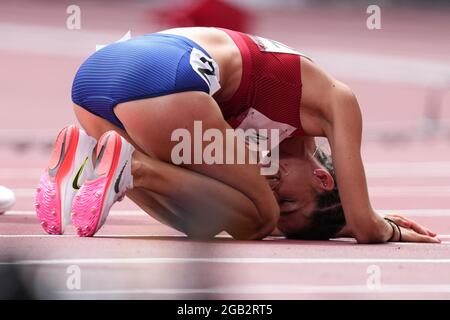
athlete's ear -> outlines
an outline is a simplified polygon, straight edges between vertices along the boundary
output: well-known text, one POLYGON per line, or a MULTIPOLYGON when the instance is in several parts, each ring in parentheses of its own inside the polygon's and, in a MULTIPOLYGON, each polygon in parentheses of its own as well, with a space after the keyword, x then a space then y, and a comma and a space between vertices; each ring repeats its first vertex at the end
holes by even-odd
POLYGON ((331 191, 334 187, 335 183, 333 178, 329 172, 325 169, 320 168, 318 169, 314 169, 313 174, 313 183, 314 187, 320 191, 331 191))

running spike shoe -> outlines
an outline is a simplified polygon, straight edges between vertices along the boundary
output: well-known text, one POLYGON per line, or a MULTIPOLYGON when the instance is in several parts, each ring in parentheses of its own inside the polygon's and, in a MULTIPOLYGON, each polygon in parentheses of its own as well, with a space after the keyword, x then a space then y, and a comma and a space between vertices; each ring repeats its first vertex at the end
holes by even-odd
POLYGON ((133 179, 131 173, 131 158, 135 148, 115 131, 108 131, 102 135, 97 146, 96 155, 96 160, 94 166, 94 177, 85 181, 76 195, 72 207, 72 221, 77 230, 78 235, 84 237, 89 237, 94 235, 101 227, 105 222, 111 208, 116 201, 121 201, 125 195, 125 192, 133 187, 133 179))
POLYGON ((11 209, 15 203, 15 196, 12 190, 9 189, 3 186, 0 186, 0 215, 11 209))
POLYGON ((36 191, 35 205, 37 216, 43 229, 50 234, 62 234, 70 221, 70 216, 73 199, 80 186, 93 172, 93 165, 91 159, 94 148, 97 142, 94 138, 89 136, 81 129, 74 125, 69 125, 61 130, 58 134, 49 164, 41 176, 39 184, 36 191))

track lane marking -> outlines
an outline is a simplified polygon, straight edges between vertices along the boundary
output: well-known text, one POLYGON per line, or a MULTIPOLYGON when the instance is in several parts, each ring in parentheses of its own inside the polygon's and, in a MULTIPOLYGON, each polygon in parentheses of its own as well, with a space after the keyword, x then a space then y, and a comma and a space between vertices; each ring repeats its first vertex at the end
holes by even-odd
MULTIPOLYGON (((432 198, 443 197, 447 198, 450 194, 450 185, 441 185, 419 186, 401 185, 403 186, 369 186, 368 190, 371 197, 386 197, 393 198, 402 196, 428 198, 432 198)), ((35 197, 36 192, 35 188, 11 188, 17 198, 30 198, 35 197)))
MULTIPOLYGON (((436 161, 432 162, 369 162, 365 164, 365 170, 368 178, 393 178, 397 177, 412 178, 441 178, 450 177, 450 162, 446 161, 436 161)), ((5 179, 22 178, 27 179, 37 177, 43 172, 43 168, 21 168, 12 167, 8 168, 0 168, 0 178, 5 179)))
POLYGON ((54 292, 58 294, 78 296, 87 295, 125 295, 156 294, 160 295, 183 294, 241 294, 245 295, 280 294, 340 294, 357 293, 364 294, 397 293, 450 293, 450 285, 435 285, 431 284, 409 285, 382 285, 373 289, 366 286, 354 285, 324 285, 312 286, 290 285, 273 285, 270 284, 266 285, 232 286, 209 288, 162 288, 140 289, 126 289, 104 290, 75 290, 71 291, 65 290, 54 292))
MULTIPOLYGON (((79 236, 75 234, 56 235, 44 234, 0 234, 0 238, 55 238, 79 238, 79 236)), ((161 234, 149 233, 147 234, 98 234, 93 237, 99 239, 104 238, 152 238, 168 236, 167 234, 161 234)), ((450 239, 450 234, 440 234, 436 236, 441 239, 450 239)), ((171 233, 170 237, 179 238, 186 238, 186 236, 182 234, 178 235, 172 235, 171 233)), ((223 235, 217 235, 216 238, 231 238, 231 236, 225 234, 223 235)), ((396 243, 399 244, 405 245, 409 244, 418 244, 416 243, 401 242, 403 243, 396 243)), ((331 240, 337 240, 351 239, 353 238, 335 238, 331 240)), ((274 236, 266 238, 268 240, 278 239, 274 236)), ((173 230, 168 227, 170 231, 173 230)))
MULTIPOLYGON (((384 209, 375 209, 375 211, 382 215, 395 213, 407 216, 422 217, 450 217, 450 209, 445 208, 441 209, 384 209)), ((115 210, 110 212, 110 216, 143 216, 147 217, 149 215, 141 210, 115 210)), ((35 211, 31 210, 13 210, 5 213, 5 216, 36 216, 35 211)))
POLYGON ((42 266, 47 265, 95 265, 99 264, 116 265, 137 265, 141 264, 145 265, 156 264, 300 264, 391 264, 450 264, 450 259, 400 259, 396 258, 392 259, 382 258, 350 258, 346 259, 340 258, 315 258, 311 259, 305 258, 217 258, 185 258, 179 257, 177 258, 98 258, 62 259, 21 260, 10 262, 0 262, 0 265, 16 265, 25 266, 30 265, 34 266, 38 265, 42 266))

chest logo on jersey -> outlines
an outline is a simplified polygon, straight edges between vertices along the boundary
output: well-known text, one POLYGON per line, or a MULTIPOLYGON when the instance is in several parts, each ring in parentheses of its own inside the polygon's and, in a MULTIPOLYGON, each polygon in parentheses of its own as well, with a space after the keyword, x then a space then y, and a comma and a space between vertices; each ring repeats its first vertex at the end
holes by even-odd
POLYGON ((209 93, 211 96, 218 91, 221 87, 219 82, 220 76, 219 71, 219 67, 215 61, 207 56, 201 51, 193 47, 190 57, 190 64, 193 69, 197 74, 201 76, 204 81, 205 81, 209 88, 209 93))

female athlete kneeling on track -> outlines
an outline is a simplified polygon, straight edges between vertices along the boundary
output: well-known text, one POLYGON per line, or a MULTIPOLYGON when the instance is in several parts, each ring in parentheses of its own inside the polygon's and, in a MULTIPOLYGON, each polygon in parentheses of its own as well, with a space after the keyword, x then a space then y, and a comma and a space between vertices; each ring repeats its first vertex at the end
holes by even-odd
MULTIPOLYGON (((225 230, 236 239, 261 239, 274 233, 297 239, 326 239, 339 236, 352 236, 360 243, 378 243, 390 241, 439 242, 435 234, 410 220, 396 215, 384 217, 374 211, 370 203, 361 155, 362 116, 356 97, 346 85, 336 80, 298 52, 276 41, 223 29, 211 28, 179 28, 142 36, 124 42, 112 44, 96 52, 81 65, 74 79, 72 93, 75 114, 84 130, 71 126, 64 128, 58 136, 50 165, 42 176, 36 198, 37 213, 43 227, 48 233, 61 234, 71 218, 80 236, 92 236, 103 224, 113 203, 126 195, 153 217, 192 237, 210 238, 225 230), (225 164, 194 161, 195 154, 202 153, 211 141, 191 142, 192 152, 184 150, 180 156, 192 160, 176 164, 172 155, 180 140, 172 138, 175 131, 182 130, 194 137, 199 124, 203 133, 210 129, 237 144, 239 137, 229 134, 230 128, 279 130, 279 171, 265 177, 261 172, 262 166, 248 161, 244 164, 225 164), (314 137, 326 137, 330 144, 333 160, 317 148, 314 137)), ((277 140, 268 134, 252 138, 269 140, 270 150, 276 150, 277 140)), ((219 154, 236 154, 236 148, 226 142, 219 154)), ((245 159, 250 160, 250 150, 245 146, 245 159)))

